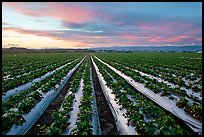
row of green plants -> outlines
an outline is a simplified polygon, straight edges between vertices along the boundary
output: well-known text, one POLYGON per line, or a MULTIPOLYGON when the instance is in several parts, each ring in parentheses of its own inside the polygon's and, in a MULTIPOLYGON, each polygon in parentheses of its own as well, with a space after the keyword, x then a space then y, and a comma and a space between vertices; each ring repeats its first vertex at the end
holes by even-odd
MULTIPOLYGON (((21 75, 27 72, 30 72, 28 71, 33 69, 31 68, 37 68, 43 66, 49 62, 53 61, 52 60, 48 60, 48 58, 46 58, 50 56, 41 55, 41 56, 30 55, 18 54, 4 54, 2 55, 2 59, 3 69, 2 67, 3 72, 3 76, 10 75, 10 77, 15 77, 13 76, 21 75)), ((51 63, 54 63, 54 59, 53 62, 51 63)))
POLYGON ((96 54, 99 55, 104 56, 110 59, 116 59, 116 57, 118 61, 126 63, 131 63, 135 65, 144 66, 142 67, 160 68, 158 67, 164 68, 167 70, 172 71, 173 74, 175 72, 171 70, 179 71, 181 72, 177 74, 181 74, 185 73, 188 74, 192 73, 197 74, 202 74, 202 60, 193 60, 190 58, 202 58, 202 54, 192 53, 167 53, 149 52, 136 52, 132 53, 110 53, 96 54), (184 57, 186 58, 181 58, 184 57))
POLYGON ((91 96, 92 90, 92 86, 90 78, 90 62, 86 59, 84 63, 80 68, 80 70, 76 72, 77 74, 73 77, 73 81, 70 83, 72 84, 70 88, 70 89, 72 92, 66 98, 65 96, 64 102, 61 107, 62 109, 57 112, 55 112, 53 113, 53 117, 55 120, 52 125, 45 130, 46 131, 45 134, 53 135, 57 135, 61 134, 66 127, 70 124, 68 120, 69 120, 70 116, 69 117, 69 112, 73 110, 72 105, 73 105, 74 95, 78 90, 81 77, 84 81, 83 94, 83 96, 80 101, 79 111, 77 115, 76 129, 75 127, 71 132, 72 135, 92 135, 92 109, 91 104, 92 106, 92 94, 91 96), (84 65, 85 64, 86 64, 85 67, 84 69, 84 65), (84 71, 83 73, 81 72, 84 71))
MULTIPOLYGON (((54 64, 49 67, 47 67, 37 71, 36 73, 34 70, 34 72, 28 75, 23 76, 15 79, 4 81, 3 80, 2 87, 2 91, 3 93, 6 92, 11 89, 15 89, 14 88, 32 81, 34 79, 44 75, 49 72, 54 70, 59 67, 69 62, 66 61, 64 62, 59 62, 56 64, 54 64)), ((70 59, 69 61, 71 61, 70 59)))
POLYGON ((194 56, 199 56, 200 58, 200 55, 189 54, 175 53, 128 53, 130 54, 124 53, 110 53, 112 54, 107 53, 101 54, 96 54, 96 55, 106 60, 109 60, 120 63, 129 67, 134 68, 145 73, 160 77, 165 80, 180 86, 183 86, 187 88, 191 88, 196 92, 200 92, 202 88, 200 88, 197 84, 202 85, 201 84, 201 80, 196 84, 191 85, 190 83, 186 84, 184 80, 182 78, 190 79, 191 81, 189 82, 192 82, 198 78, 202 79, 202 64, 201 60, 197 60, 193 61, 189 59, 182 59, 181 56, 185 56, 189 57, 194 56))
POLYGON ((113 90, 111 94, 115 94, 116 98, 115 99, 122 107, 123 108, 127 110, 127 113, 123 116, 129 119, 127 125, 131 124, 131 125, 135 127, 136 132, 141 135, 181 135, 190 134, 187 130, 180 126, 173 116, 165 111, 160 107, 156 105, 146 97, 141 94, 140 92, 133 88, 132 88, 130 84, 126 82, 126 81, 113 71, 105 65, 100 62, 96 59, 94 57, 94 61, 98 67, 100 72, 104 78, 104 79, 107 83, 107 86, 113 90), (132 99, 129 98, 132 97, 132 99), (106 73, 108 72, 109 74, 106 73))
POLYGON ((43 64, 39 65, 36 64, 36 66, 33 66, 32 69, 31 67, 29 72, 25 72, 24 68, 23 67, 21 71, 19 70, 20 71, 16 71, 21 73, 23 74, 16 75, 12 77, 10 74, 7 76, 3 77, 3 82, 14 79, 25 76, 26 75, 28 75, 34 72, 36 72, 42 70, 42 69, 50 66, 55 65, 55 63, 49 62, 43 62, 43 64))
POLYGON ((71 124, 69 121, 70 117, 70 114, 69 114, 73 109, 73 103, 75 98, 75 94, 79 89, 80 82, 82 77, 84 74, 85 61, 84 61, 75 73, 73 77, 71 79, 70 83, 70 87, 68 91, 67 96, 65 97, 63 102, 59 110, 60 111, 56 111, 52 112, 52 117, 53 121, 51 125, 44 128, 41 132, 41 134, 48 135, 58 135, 62 133, 65 128, 71 124))
POLYGON ((67 60, 67 59, 78 58, 81 56, 83 56, 82 54, 72 53, 68 54, 64 53, 33 53, 35 54, 30 53, 28 54, 3 54, 2 57, 2 73, 3 77, 9 75, 11 76, 9 77, 14 77, 18 75, 22 75, 31 71, 32 70, 42 67, 45 67, 46 65, 55 64, 59 62, 63 62, 67 60))
POLYGON ((75 135, 93 135, 92 127, 93 129, 92 122, 92 112, 93 112, 92 108, 93 102, 92 104, 93 99, 92 92, 93 92, 91 80, 90 75, 90 60, 91 59, 87 60, 87 65, 84 70, 85 72, 83 76, 84 81, 83 96, 81 103, 79 107, 79 112, 77 116, 76 128, 74 130, 73 128, 72 134, 75 135))
MULTIPOLYGON (((173 94, 178 97, 180 97, 180 98, 177 102, 177 106, 179 106, 179 108, 184 108, 185 113, 186 112, 195 118, 200 120, 201 122, 202 120, 202 100, 198 100, 198 98, 194 96, 190 95, 187 94, 185 90, 178 88, 179 87, 172 88, 168 86, 162 82, 158 82, 157 80, 148 78, 149 77, 143 76, 142 76, 145 82, 145 87, 149 88, 151 90, 156 93, 161 93, 161 96, 168 96, 170 99, 175 100, 175 98, 171 96, 173 94), (192 102, 186 99, 186 103, 183 102, 183 98, 188 98, 194 101, 191 103, 189 102, 192 102), (178 105, 181 104, 183 105, 178 105)), ((135 74, 134 76, 134 71, 133 73, 128 76, 133 76, 134 81, 136 76, 135 74)), ((142 83, 141 80, 140 82, 142 83)), ((129 71, 131 71, 130 69, 129 71)))
POLYGON ((192 91, 196 92, 200 92, 202 91, 202 87, 201 85, 202 81, 201 74, 196 74, 190 75, 189 72, 185 71, 176 70, 172 69, 167 69, 160 67, 145 67, 138 65, 133 65, 128 63, 124 63, 120 62, 121 64, 126 65, 129 67, 138 69, 139 70, 145 73, 150 74, 154 76, 159 77, 164 80, 179 86, 180 87, 185 87, 187 89, 192 89, 192 91), (189 80, 190 80, 189 82, 185 82, 184 79, 189 80), (196 82, 197 78, 201 79, 200 80, 196 82), (185 74, 183 76, 183 73, 187 73, 185 74), (173 74, 175 75, 172 75, 173 74))
POLYGON ((22 115, 27 114, 31 111, 31 109, 35 107, 38 102, 43 98, 42 95, 42 94, 47 92, 52 89, 56 90, 55 85, 60 84, 61 81, 63 77, 67 76, 66 75, 79 61, 75 62, 71 63, 73 64, 68 65, 62 69, 58 70, 48 77, 43 80, 36 83, 30 88, 22 92, 11 97, 7 100, 3 102, 2 103, 2 121, 3 131, 5 131, 11 128, 13 125, 14 124, 20 125, 24 123, 26 121, 25 120, 22 116, 22 115), (17 121, 21 118, 20 122, 17 121), (16 119, 14 120, 11 119, 16 119))
POLYGON ((185 90, 181 89, 177 87, 173 88, 169 86, 168 87, 165 83, 157 81, 156 79, 152 79, 146 76, 142 76, 139 72, 136 72, 129 68, 124 67, 124 66, 111 61, 107 61, 107 60, 105 61, 128 76, 132 78, 137 82, 144 84, 145 87, 151 90, 155 93, 161 93, 161 96, 166 96, 170 98, 168 99, 175 100, 178 106, 179 103, 182 103, 181 107, 178 108, 187 108, 189 109, 184 109, 184 111, 191 115, 193 117, 202 121, 202 100, 200 100, 196 97, 191 95, 188 95, 185 90), (184 97, 188 98, 194 101, 190 102, 188 99, 186 104, 183 104, 183 102, 181 99, 184 97), (170 95, 174 95, 180 98, 179 100, 176 100, 177 99, 173 97, 170 95), (195 103, 192 103, 193 102, 195 103))

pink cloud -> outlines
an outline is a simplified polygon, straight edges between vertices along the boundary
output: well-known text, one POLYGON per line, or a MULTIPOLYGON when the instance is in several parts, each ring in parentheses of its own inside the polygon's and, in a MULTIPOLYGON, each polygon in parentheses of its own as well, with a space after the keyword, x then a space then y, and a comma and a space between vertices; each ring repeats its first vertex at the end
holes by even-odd
POLYGON ((196 39, 200 42, 202 42, 202 37, 196 39))
POLYGON ((147 41, 152 42, 158 42, 165 39, 164 38, 163 36, 156 36, 153 38, 151 38, 147 41))
POLYGON ((137 39, 137 36, 130 34, 124 34, 119 37, 130 40, 134 40, 137 39))
POLYGON ((179 42, 183 40, 184 39, 188 39, 192 37, 185 35, 179 35, 177 36, 166 37, 162 36, 156 36, 152 38, 151 38, 147 41, 152 42, 170 42, 168 43, 175 42, 179 42))
POLYGON ((60 3, 49 3, 48 6, 49 7, 47 11, 45 11, 45 15, 46 15, 60 19, 67 21, 68 21, 76 23, 81 23, 86 22, 90 20, 97 15, 97 12, 89 10, 90 9, 85 9, 79 6, 69 5, 71 6, 66 6, 60 3))
MULTIPOLYGON (((44 16, 43 15, 41 11, 40 13, 40 10, 36 11, 34 8, 30 7, 30 8, 25 6, 26 2, 22 3, 16 2, 5 2, 1 5, 4 6, 6 6, 12 8, 21 13, 29 16, 40 17, 44 16)), ((41 10, 43 10, 42 8, 41 10)))
POLYGON ((201 33, 201 30, 191 22, 176 21, 162 19, 158 21, 148 22, 141 21, 136 23, 135 26, 144 32, 151 32, 156 33, 175 34, 181 33, 186 34, 197 34, 201 33))
POLYGON ((82 23, 87 22, 91 20, 95 17, 101 13, 99 13, 97 12, 92 10, 83 8, 79 6, 74 5, 70 3, 70 5, 66 5, 63 3, 52 2, 48 3, 42 3, 46 5, 40 9, 42 10, 38 10, 34 7, 28 7, 23 3, 7 2, 9 3, 3 3, 3 5, 10 7, 18 11, 19 12, 28 16, 41 17, 50 17, 59 19, 65 21, 76 23, 82 23))

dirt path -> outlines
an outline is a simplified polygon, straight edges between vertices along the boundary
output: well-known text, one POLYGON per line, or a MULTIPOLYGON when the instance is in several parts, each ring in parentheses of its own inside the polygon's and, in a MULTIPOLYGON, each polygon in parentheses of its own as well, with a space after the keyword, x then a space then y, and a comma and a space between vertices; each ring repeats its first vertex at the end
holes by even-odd
POLYGON ((79 66, 70 78, 62 89, 53 101, 48 107, 45 111, 36 122, 32 127, 25 135, 40 135, 44 134, 42 129, 40 129, 44 124, 47 128, 48 127, 52 124, 54 120, 52 118, 52 112, 53 110, 58 111, 64 99, 67 92, 70 87, 70 82, 74 76, 80 66, 79 66))
POLYGON ((107 103, 104 95, 101 88, 97 75, 92 63, 91 62, 92 72, 92 73, 94 89, 96 96, 98 110, 100 122, 101 130, 102 131, 102 135, 118 135, 117 129, 114 121, 114 118, 109 107, 107 103))

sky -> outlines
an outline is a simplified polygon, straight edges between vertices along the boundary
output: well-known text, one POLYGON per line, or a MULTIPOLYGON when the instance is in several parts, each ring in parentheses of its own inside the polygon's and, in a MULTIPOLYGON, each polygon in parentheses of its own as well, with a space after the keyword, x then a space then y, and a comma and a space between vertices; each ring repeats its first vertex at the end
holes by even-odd
POLYGON ((202 45, 202 2, 2 2, 2 48, 15 47, 23 47, 32 49, 34 48, 38 49, 43 48, 82 48, 99 47, 122 46, 183 46, 202 45))

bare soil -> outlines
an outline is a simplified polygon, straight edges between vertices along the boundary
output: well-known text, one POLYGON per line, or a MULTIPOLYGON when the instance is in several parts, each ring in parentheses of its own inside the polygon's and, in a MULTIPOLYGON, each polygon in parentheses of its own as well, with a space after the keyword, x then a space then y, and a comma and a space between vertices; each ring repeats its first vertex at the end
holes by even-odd
POLYGON ((118 133, 114 120, 114 118, 109 107, 107 102, 106 101, 105 97, 102 91, 101 86, 98 79, 96 72, 96 70, 94 68, 92 63, 91 62, 92 72, 92 77, 93 81, 94 89, 96 95, 97 105, 99 115, 99 119, 102 133, 102 135, 118 135, 118 133))

